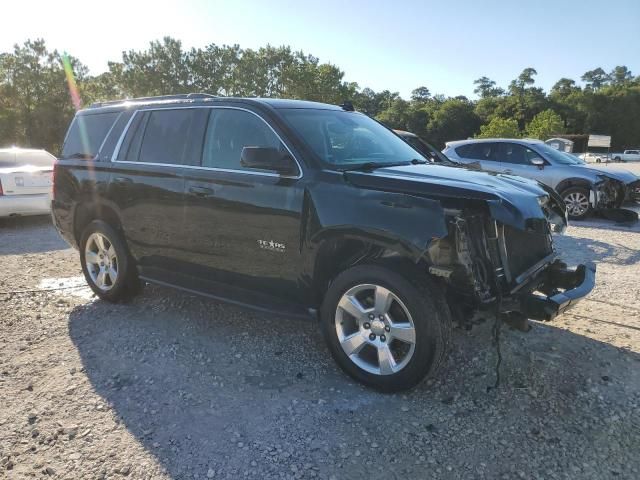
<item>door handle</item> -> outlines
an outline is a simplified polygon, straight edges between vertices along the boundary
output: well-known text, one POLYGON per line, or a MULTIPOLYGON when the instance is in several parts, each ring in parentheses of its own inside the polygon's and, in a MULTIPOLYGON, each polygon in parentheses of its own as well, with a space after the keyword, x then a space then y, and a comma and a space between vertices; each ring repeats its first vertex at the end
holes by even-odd
POLYGON ((133 180, 131 178, 127 177, 114 177, 112 181, 117 184, 128 184, 133 183, 133 180))
POLYGON ((213 196, 214 192, 214 190, 210 188, 201 186, 193 186, 189 188, 189 192, 195 195, 200 197, 213 196))

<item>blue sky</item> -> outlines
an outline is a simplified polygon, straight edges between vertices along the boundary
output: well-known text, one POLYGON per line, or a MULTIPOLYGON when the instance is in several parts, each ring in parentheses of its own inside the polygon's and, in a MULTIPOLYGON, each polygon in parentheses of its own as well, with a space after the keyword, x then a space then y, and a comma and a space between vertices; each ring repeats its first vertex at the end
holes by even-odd
POLYGON ((289 45, 337 65, 346 73, 345 79, 376 90, 389 89, 408 97, 414 87, 425 85, 434 93, 473 96, 473 79, 486 75, 505 87, 524 68, 531 66, 538 71, 537 84, 548 90, 559 77, 579 78, 585 71, 601 66, 607 71, 620 64, 627 65, 636 75, 640 75, 640 0, 581 1, 541 0, 527 2, 494 0, 434 1, 327 0, 310 2, 283 0, 258 1, 176 0, 137 1, 131 0, 71 1, 21 0, 3 6, 3 25, 0 29, 0 51, 6 51, 28 38, 44 37, 49 46, 76 55, 95 73, 106 70, 108 60, 120 59, 121 50, 145 48, 150 40, 169 35, 182 40, 186 47, 203 46, 209 43, 232 44, 255 48, 265 45, 289 45))

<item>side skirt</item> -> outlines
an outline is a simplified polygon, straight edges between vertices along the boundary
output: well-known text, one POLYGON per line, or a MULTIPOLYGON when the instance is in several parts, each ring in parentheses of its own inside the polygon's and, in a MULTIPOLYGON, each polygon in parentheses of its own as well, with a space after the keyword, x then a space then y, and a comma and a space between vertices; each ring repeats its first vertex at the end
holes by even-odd
MULTIPOLYGON (((315 319, 315 311, 311 309, 306 310, 300 306, 278 302, 266 302, 254 303, 238 300, 236 295, 224 295, 220 292, 213 293, 173 283, 143 274, 140 274, 139 278, 149 283, 172 288, 203 297, 209 298, 214 300, 252 310, 270 315, 308 321, 315 319)), ((220 290, 224 290, 223 286, 220 290)))

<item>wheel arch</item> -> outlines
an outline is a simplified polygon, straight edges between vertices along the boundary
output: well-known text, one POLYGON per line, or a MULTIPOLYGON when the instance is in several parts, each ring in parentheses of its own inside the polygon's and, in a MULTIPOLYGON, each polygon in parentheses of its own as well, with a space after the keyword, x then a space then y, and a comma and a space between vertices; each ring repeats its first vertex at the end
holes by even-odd
POLYGON ((590 181, 584 178, 573 177, 571 178, 565 179, 557 185, 556 190, 560 196, 566 190, 570 188, 577 187, 581 187, 585 188, 590 191, 593 189, 593 182, 590 181))
POLYGON ((94 220, 101 220, 108 224, 118 231, 122 231, 122 225, 120 217, 114 208, 101 202, 83 202, 78 205, 75 210, 74 221, 74 237, 78 245, 79 245, 82 234, 87 225, 94 220))
POLYGON ((429 275, 426 263, 421 252, 417 252, 399 240, 389 243, 363 236, 333 236, 326 239, 317 245, 317 252, 313 260, 312 281, 313 296, 312 301, 315 306, 320 305, 324 296, 332 281, 342 272, 352 267, 365 264, 370 264, 385 267, 404 274, 413 276, 418 274, 429 275))

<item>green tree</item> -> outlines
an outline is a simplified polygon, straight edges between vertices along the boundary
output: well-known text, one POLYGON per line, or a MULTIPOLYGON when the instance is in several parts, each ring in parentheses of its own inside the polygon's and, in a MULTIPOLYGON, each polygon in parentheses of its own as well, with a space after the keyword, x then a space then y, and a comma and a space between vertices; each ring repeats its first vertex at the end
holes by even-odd
MULTIPOLYGON (((23 147, 39 147, 57 153, 69 122, 74 112, 70 97, 60 54, 56 51, 49 51, 46 47, 44 40, 39 39, 34 41, 28 40, 21 46, 15 44, 13 52, 0 54, 0 145, 15 145, 23 147)), ((77 59, 70 57, 70 63, 74 71, 78 86, 82 90, 87 70, 77 59)))
POLYGON ((424 86, 422 86, 415 89, 411 92, 411 100, 415 102, 426 102, 431 96, 431 94, 428 88, 424 86))
POLYGON ((472 82, 477 86, 473 91, 483 99, 502 96, 504 94, 504 90, 502 88, 496 87, 496 82, 492 80, 485 76, 484 76, 472 82))
POLYGON ((582 75, 581 79, 586 82, 586 87, 590 89, 597 90, 608 83, 610 81, 610 77, 606 73, 601 67, 586 72, 582 75))
POLYGON ((545 140, 556 134, 560 134, 564 132, 564 124, 561 117, 551 109, 548 109, 536 115, 526 127, 526 133, 528 137, 545 140))
POLYGON ((481 121, 474 111, 474 103, 457 99, 447 99, 434 112, 427 126, 427 138, 441 148, 448 141, 463 139, 470 137, 477 133, 481 123, 481 121))
POLYGON ((521 133, 518 127, 518 122, 514 119, 506 119, 495 117, 487 124, 480 126, 480 133, 475 136, 478 138, 517 138, 521 137, 521 133))
POLYGON ((609 75, 610 80, 613 85, 622 85, 626 83, 631 81, 633 78, 632 72, 627 67, 623 65, 624 66, 617 66, 613 69, 609 75))

